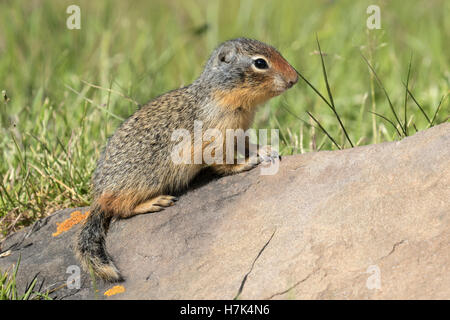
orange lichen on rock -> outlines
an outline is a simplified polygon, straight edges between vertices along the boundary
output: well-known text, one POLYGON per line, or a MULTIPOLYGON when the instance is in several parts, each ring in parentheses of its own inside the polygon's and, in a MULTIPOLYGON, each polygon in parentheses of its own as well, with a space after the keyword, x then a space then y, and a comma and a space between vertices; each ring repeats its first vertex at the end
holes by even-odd
POLYGON ((124 287, 120 285, 117 285, 112 288, 108 290, 103 294, 106 296, 111 296, 116 294, 125 292, 125 288, 124 287))
POLYGON ((56 223, 57 225, 57 231, 51 235, 54 237, 60 235, 60 234, 69 230, 75 225, 85 220, 88 216, 90 212, 88 211, 87 210, 84 214, 80 211, 74 211, 69 218, 60 223, 56 223))

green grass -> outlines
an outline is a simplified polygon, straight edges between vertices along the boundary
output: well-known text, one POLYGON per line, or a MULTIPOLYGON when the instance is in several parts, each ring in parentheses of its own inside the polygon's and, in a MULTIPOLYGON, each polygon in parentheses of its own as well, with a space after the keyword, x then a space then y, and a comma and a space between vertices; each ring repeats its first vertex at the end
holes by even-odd
POLYGON ((19 269, 20 263, 20 256, 18 261, 12 268, 12 274, 7 271, 3 272, 0 271, 0 300, 52 300, 49 296, 49 292, 41 292, 36 288, 37 282, 36 276, 31 282, 25 289, 23 293, 19 292, 16 285, 16 277, 19 269))
POLYGON ((221 1, 128 1, 2 0, 0 4, 0 91, 5 90, 0 102, 0 223, 2 236, 45 216, 60 208, 88 205, 90 200, 89 181, 101 148, 121 121, 136 110, 136 102, 143 103, 165 91, 191 83, 200 73, 209 53, 222 41, 239 36, 253 37, 271 44, 278 48, 309 84, 302 80, 292 89, 261 107, 256 117, 255 128, 280 128, 281 153, 285 155, 320 150, 332 150, 399 139, 448 120, 450 99, 442 99, 449 93, 450 83, 450 21, 444 14, 450 12, 450 1, 401 1, 221 1), (366 26, 366 7, 375 3, 381 7, 381 30, 368 30, 366 26), (66 7, 77 3, 81 8, 81 30, 67 30, 66 25, 66 7))

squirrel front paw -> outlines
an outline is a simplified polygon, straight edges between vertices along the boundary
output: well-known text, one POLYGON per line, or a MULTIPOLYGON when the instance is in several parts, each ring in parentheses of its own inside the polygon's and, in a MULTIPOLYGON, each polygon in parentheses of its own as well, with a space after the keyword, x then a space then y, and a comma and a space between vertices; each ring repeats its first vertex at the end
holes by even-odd
POLYGON ((281 156, 277 151, 273 150, 271 146, 269 144, 258 149, 258 157, 262 159, 261 160, 260 162, 269 162, 273 163, 277 160, 281 160, 281 156))

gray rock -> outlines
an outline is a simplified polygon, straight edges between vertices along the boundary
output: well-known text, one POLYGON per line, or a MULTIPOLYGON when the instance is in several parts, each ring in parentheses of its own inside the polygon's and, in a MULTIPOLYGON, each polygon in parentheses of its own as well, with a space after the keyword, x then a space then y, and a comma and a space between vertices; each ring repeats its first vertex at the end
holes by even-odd
POLYGON ((63 287, 51 293, 53 297, 69 299, 234 299, 380 299, 450 299, 450 124, 446 123, 416 134, 401 141, 361 147, 340 151, 311 153, 283 158, 277 175, 263 176, 258 168, 242 174, 216 179, 208 183, 199 183, 180 197, 176 205, 161 212, 138 216, 113 223, 107 239, 108 250, 126 279, 122 284, 126 291, 109 297, 102 295, 112 284, 96 282, 97 294, 93 290, 90 276, 82 271, 80 289, 69 289, 63 285, 71 274, 65 272, 69 266, 78 264, 72 253, 72 240, 80 224, 54 238, 57 224, 68 218, 75 209, 62 210, 11 236, 2 245, 2 252, 11 252, 0 259, 0 269, 6 270, 22 255, 17 283, 23 287, 37 275, 42 289, 63 287))

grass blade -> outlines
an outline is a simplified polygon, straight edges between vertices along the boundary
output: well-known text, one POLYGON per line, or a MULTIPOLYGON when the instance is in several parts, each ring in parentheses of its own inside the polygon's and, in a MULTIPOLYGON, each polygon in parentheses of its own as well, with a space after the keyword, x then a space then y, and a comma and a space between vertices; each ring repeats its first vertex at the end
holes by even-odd
MULTIPOLYGON (((411 91, 406 87, 406 90, 412 99, 424 116, 428 122, 429 126, 431 123, 431 121, 423 109, 417 101, 411 91)), ((406 86, 405 83, 404 85, 406 86)))
POLYGON ((412 56, 412 52, 411 54, 408 68, 408 72, 406 82, 406 86, 404 104, 404 129, 405 135, 408 135, 407 122, 407 109, 408 91, 409 82, 410 76, 411 66, 412 56))
POLYGON ((106 108, 94 102, 93 100, 86 97, 81 93, 77 91, 68 85, 65 85, 65 87, 73 92, 79 96, 86 101, 93 105, 99 109, 103 111, 107 114, 111 116, 120 121, 124 121, 125 119, 113 113, 106 108))
POLYGON ((386 117, 382 115, 375 112, 369 111, 367 112, 369 112, 380 117, 388 122, 394 127, 397 132, 400 138, 401 137, 402 137, 401 133, 400 132, 397 128, 395 124, 390 120, 386 117))
POLYGON ((331 108, 333 108, 326 98, 306 79, 299 71, 295 70, 297 73, 302 79, 304 81, 315 91, 327 105, 331 108))
POLYGON ((439 104, 438 107, 437 107, 433 117, 429 126, 430 127, 434 125, 434 122, 439 111, 443 101, 444 101, 447 96, 448 95, 444 95, 441 99, 439 104))
POLYGON ((331 106, 330 106, 336 117, 347 139, 351 146, 351 147, 355 147, 354 146, 338 114, 335 107, 334 102, 329 84, 325 65, 323 57, 323 55, 317 35, 316 34, 316 39, 321 59, 322 68, 328 94, 330 100, 331 106))
POLYGON ((324 128, 316 118, 308 111, 307 110, 308 115, 314 120, 319 127, 328 137, 334 144, 340 151, 342 149, 337 143, 331 136, 324 128))
POLYGON ((368 65, 370 69, 374 75, 380 87, 383 91, 387 99, 391 110, 395 118, 397 123, 398 123, 402 130, 404 135, 406 136, 406 132, 405 132, 402 124, 399 119, 387 92, 381 81, 378 76, 376 72, 367 59, 364 55, 360 52, 367 65, 368 65))
POLYGON ((20 300, 28 300, 33 292, 33 290, 37 282, 37 277, 36 275, 29 287, 21 298, 20 300))

